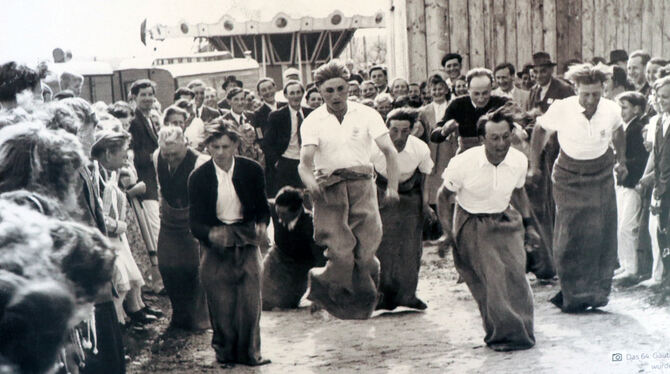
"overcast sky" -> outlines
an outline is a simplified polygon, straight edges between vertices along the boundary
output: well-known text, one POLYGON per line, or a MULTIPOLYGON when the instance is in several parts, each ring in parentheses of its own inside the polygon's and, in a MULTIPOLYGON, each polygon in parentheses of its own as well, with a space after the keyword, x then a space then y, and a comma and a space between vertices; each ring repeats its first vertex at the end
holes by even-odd
POLYGON ((174 25, 183 20, 190 22, 216 22, 223 14, 229 14, 237 20, 252 18, 268 18, 280 11, 290 12, 295 9, 301 9, 305 13, 317 17, 325 16, 333 10, 333 4, 340 4, 339 8, 347 16, 357 13, 370 16, 377 10, 384 10, 388 0, 340 0, 336 3, 331 0, 134 0, 60 0, 56 1, 38 0, 2 0, 2 14, 0 18, 0 61, 15 60, 34 65, 39 59, 50 59, 52 50, 57 47, 71 50, 76 59, 119 57, 146 56, 152 52, 140 42, 140 24, 146 17, 150 25, 157 23, 174 25))

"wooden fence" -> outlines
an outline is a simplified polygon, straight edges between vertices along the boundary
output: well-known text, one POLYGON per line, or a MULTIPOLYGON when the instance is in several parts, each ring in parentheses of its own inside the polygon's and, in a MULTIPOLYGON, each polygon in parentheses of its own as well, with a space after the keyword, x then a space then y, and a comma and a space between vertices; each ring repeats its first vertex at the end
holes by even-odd
POLYGON ((653 56, 670 57, 670 0, 391 0, 393 8, 406 9, 407 48, 410 80, 423 80, 428 73, 440 67, 440 60, 445 53, 451 51, 460 53, 464 58, 464 71, 470 67, 483 66, 491 68, 502 62, 510 62, 519 68, 530 61, 533 53, 543 50, 551 54, 552 58, 559 63, 559 69, 569 58, 589 59, 595 56, 609 57, 609 51, 613 49, 624 49, 630 52, 637 49, 644 49, 653 56))

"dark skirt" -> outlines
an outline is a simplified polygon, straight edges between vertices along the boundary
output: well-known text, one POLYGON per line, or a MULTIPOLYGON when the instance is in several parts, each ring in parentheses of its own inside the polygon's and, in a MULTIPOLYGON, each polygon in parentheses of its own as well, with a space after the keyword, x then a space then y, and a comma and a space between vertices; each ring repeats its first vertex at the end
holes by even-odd
POLYGON ((191 234, 188 225, 188 208, 180 209, 173 208, 163 201, 161 207, 161 223, 158 240, 158 256, 159 268, 164 285, 170 299, 172 307, 172 313, 171 326, 191 330, 199 330, 209 328, 209 320, 205 295, 199 276, 200 246, 198 242, 191 234))
POLYGON ((379 285, 380 299, 376 309, 394 309, 399 306, 405 306, 414 308, 425 309, 425 304, 418 299, 415 294, 417 286, 422 252, 422 234, 423 224, 421 178, 422 174, 417 171, 412 178, 402 184, 407 187, 399 188, 399 202, 392 206, 385 206, 380 209, 383 231, 382 239, 376 254, 380 262, 380 281, 379 285))
POLYGON ((578 312, 590 307, 600 307, 607 304, 611 288, 613 273, 617 263, 617 212, 613 173, 614 155, 610 148, 604 155, 592 160, 574 160, 562 152, 554 166, 553 177, 553 193, 557 211, 553 242, 555 263, 560 281, 561 291, 552 301, 566 312, 578 312))
POLYGON ((511 206, 504 213, 480 215, 470 214, 457 205, 454 226, 456 245, 453 254, 455 267, 468 286, 479 308, 486 334, 484 340, 490 348, 500 351, 518 350, 531 348, 535 344, 534 329, 534 313, 532 292, 525 274, 526 259, 524 249, 524 232, 521 215, 511 206))

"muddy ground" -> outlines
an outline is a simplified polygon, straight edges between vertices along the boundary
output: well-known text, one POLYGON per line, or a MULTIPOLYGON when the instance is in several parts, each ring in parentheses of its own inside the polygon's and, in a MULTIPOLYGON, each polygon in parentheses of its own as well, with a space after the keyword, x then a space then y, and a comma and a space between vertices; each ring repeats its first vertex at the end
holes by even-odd
MULTIPOLYGON (((164 317, 146 333, 127 333, 126 338, 129 354, 127 367, 129 373, 430 373, 670 373, 670 308, 667 304, 659 305, 654 294, 643 288, 614 288, 609 304, 600 311, 577 315, 564 314, 547 301, 559 288, 554 284, 540 284, 530 277, 535 299, 535 330, 537 345, 531 350, 500 354, 487 348, 483 342, 484 333, 477 307, 465 284, 456 284, 457 276, 450 254, 444 259, 437 257, 435 247, 427 247, 424 253, 417 295, 429 305, 424 313, 401 309, 391 312, 376 312, 369 321, 340 321, 323 311, 312 313, 305 300, 299 310, 263 312, 261 319, 262 347, 263 356, 272 359, 272 364, 255 368, 240 366, 225 371, 216 364, 213 351, 209 345, 211 330, 198 334, 167 330, 168 318, 164 317)), ((150 303, 160 305, 169 315, 169 304, 166 297, 159 297, 150 303)))

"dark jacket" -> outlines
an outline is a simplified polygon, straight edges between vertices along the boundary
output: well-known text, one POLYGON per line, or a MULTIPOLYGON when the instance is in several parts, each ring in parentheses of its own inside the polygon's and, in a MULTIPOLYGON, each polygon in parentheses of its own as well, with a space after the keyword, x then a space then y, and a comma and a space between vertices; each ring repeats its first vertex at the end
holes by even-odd
POLYGON ((638 116, 629 124, 625 131, 626 151, 626 167, 628 171, 626 178, 618 182, 619 185, 630 188, 634 188, 641 178, 644 172, 649 154, 644 146, 644 141, 642 133, 643 128, 647 123, 646 117, 638 116))
POLYGON ((670 205, 670 131, 665 132, 667 133, 663 137, 662 126, 662 116, 659 116, 656 125, 655 142, 653 150, 654 154, 654 187, 657 192, 656 192, 661 199, 661 205, 667 209, 670 205))
MULTIPOLYGON (((266 159, 266 164, 273 165, 281 156, 286 150, 290 142, 291 134, 291 123, 290 110, 288 104, 279 109, 273 111, 269 114, 267 132, 265 138, 264 144, 266 159)), ((303 120, 310 114, 313 109, 302 106, 303 120)), ((297 133, 301 144, 300 131, 300 126, 298 126, 297 133)))
MULTIPOLYGON (((263 144, 268 125, 268 119, 269 115, 272 110, 266 103, 262 103, 264 104, 254 112, 251 118, 252 125, 256 128, 257 135, 257 139, 263 144)), ((287 103, 277 102, 277 110, 286 105, 287 103)), ((265 152, 265 149, 262 150, 265 152)))
MULTIPOLYGON (((232 111, 225 111, 221 116, 221 118, 227 120, 231 121, 239 128, 241 125, 235 118, 232 113, 232 111)), ((245 123, 249 123, 251 126, 252 116, 253 118, 253 113, 248 111, 243 111, 243 115, 245 118, 245 123)))
POLYGON ((486 105, 480 108, 475 108, 469 95, 453 99, 449 104, 442 119, 435 124, 435 128, 430 135, 431 142, 439 143, 447 140, 441 133, 442 126, 448 121, 452 119, 458 123, 458 134, 462 137, 477 137, 477 131, 476 124, 480 117, 489 111, 505 105, 508 99, 500 96, 492 95, 486 105))
POLYGON ((541 86, 537 84, 531 88, 528 103, 528 110, 539 107, 544 114, 553 102, 558 99, 563 99, 575 95, 573 88, 568 84, 555 77, 552 77, 546 94, 545 94, 544 98, 540 97, 541 91, 541 86))
POLYGON ((203 104, 203 106, 201 114, 199 118, 206 124, 215 118, 219 117, 221 114, 218 110, 210 107, 203 104))
POLYGON ((304 263, 313 266, 324 266, 326 261, 322 251, 326 248, 317 245, 314 240, 313 216, 310 212, 303 210, 300 215, 293 230, 289 231, 288 228, 280 224, 273 205, 272 210, 272 216, 274 231, 274 240, 277 250, 283 255, 292 259, 298 263, 304 263))
MULTIPOLYGON (((216 210, 218 183, 213 160, 209 160, 191 173, 188 180, 189 210, 189 221, 192 234, 206 245, 210 247, 209 232, 213 227, 223 225, 216 215, 216 210)), ((232 178, 234 187, 242 206, 243 222, 269 223, 270 217, 270 210, 266 195, 264 174, 260 165, 254 161, 245 157, 235 156, 235 164, 232 178)))
POLYGON ((132 137, 130 146, 134 153, 134 165, 138 175, 138 179, 146 184, 146 191, 142 198, 148 200, 158 200, 158 191, 156 175, 151 156, 158 147, 156 132, 151 123, 139 110, 135 110, 135 118, 131 121, 129 131, 132 137))

